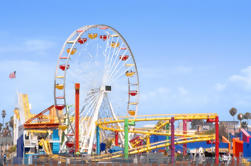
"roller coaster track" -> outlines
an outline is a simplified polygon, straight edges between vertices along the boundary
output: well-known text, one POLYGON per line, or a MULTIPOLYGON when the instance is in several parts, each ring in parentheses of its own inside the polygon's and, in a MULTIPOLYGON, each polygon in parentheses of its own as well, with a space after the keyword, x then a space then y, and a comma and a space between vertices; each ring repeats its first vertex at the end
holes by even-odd
MULTIPOLYGON (((170 131, 160 129, 170 121, 172 117, 176 120, 189 120, 202 119, 211 120, 216 118, 217 114, 213 113, 202 113, 200 114, 167 114, 149 115, 145 115, 134 117, 126 116, 128 117, 120 117, 117 119, 110 118, 100 119, 95 123, 100 129, 112 131, 123 132, 125 131, 116 124, 124 122, 124 118, 128 118, 130 123, 131 122, 154 121, 163 121, 158 125, 156 125, 154 129, 134 128, 129 128, 128 133, 134 133, 143 134, 148 136, 151 135, 162 135, 169 136, 171 135, 170 131)), ((202 134, 198 134, 187 132, 183 133, 183 131, 179 132, 176 131, 174 135, 180 138, 176 138, 174 144, 176 145, 180 144, 184 144, 194 142, 200 142, 204 141, 215 140, 215 134, 208 135, 202 134)), ((129 149, 128 153, 130 155, 149 151, 158 148, 170 146, 171 143, 169 139, 164 141, 157 142, 150 144, 144 145, 129 149)), ((95 156, 94 155, 91 159, 94 161, 108 160, 114 158, 123 157, 123 151, 119 151, 114 153, 95 156)))
MULTIPOLYGON (((149 145, 145 145, 130 149, 128 153, 131 155, 134 154, 145 152, 155 149, 165 147, 170 146, 170 140, 165 140, 167 141, 162 141, 153 143, 149 145)), ((203 136, 201 135, 199 136, 195 136, 183 138, 179 138, 175 139, 175 145, 196 142, 206 141, 213 140, 215 139, 215 135, 207 135, 203 136)), ((95 161, 108 160, 114 158, 122 157, 123 155, 123 151, 119 151, 114 153, 101 155, 95 156, 92 157, 92 160, 95 161)))
MULTIPOLYGON (((186 120, 205 119, 213 119, 218 115, 214 113, 202 113, 200 114, 168 114, 148 115, 141 115, 136 117, 129 117, 131 116, 123 117, 118 117, 118 119, 109 118, 99 119, 96 123, 96 125, 100 127, 100 129, 112 131, 124 132, 124 130, 120 128, 117 124, 119 123, 123 123, 124 122, 124 118, 128 118, 130 122, 135 121, 133 122, 152 121, 161 121, 159 120, 165 121, 155 128, 153 129, 148 130, 140 128, 133 128, 129 129, 128 133, 134 133, 156 135, 163 135, 170 136, 170 132, 166 132, 165 130, 158 130, 162 127, 166 124, 167 124, 171 117, 174 117, 175 120, 186 120)), ((190 136, 189 132, 185 133, 187 134, 180 133, 182 134, 176 133, 175 136, 181 136, 185 137, 190 136)))
POLYGON ((50 144, 48 140, 41 139, 39 143, 39 145, 43 147, 45 153, 49 155, 53 154, 52 153, 50 144))
POLYGON ((124 118, 128 118, 130 122, 131 121, 139 122, 142 121, 148 121, 171 120, 171 119, 173 116, 175 120, 188 120, 205 119, 213 119, 218 115, 215 113, 197 113, 195 114, 165 114, 147 115, 139 115, 135 117, 136 116, 130 116, 118 117, 117 120, 116 120, 112 118, 108 118, 100 119, 95 123, 98 125, 108 124, 117 123, 122 123, 124 122, 124 118))

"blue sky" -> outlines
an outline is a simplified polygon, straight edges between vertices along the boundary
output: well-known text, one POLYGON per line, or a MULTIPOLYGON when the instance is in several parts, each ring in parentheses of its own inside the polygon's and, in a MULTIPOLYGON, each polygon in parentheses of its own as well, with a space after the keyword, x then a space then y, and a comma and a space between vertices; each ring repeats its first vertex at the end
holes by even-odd
POLYGON ((39 112, 53 103, 53 82, 56 63, 60 49, 67 37, 76 29, 82 26, 92 24, 107 24, 118 30, 126 39, 134 53, 139 71, 141 95, 140 101, 139 114, 168 113, 186 113, 215 112, 219 114, 221 120, 231 120, 228 110, 232 107, 236 107, 239 111, 244 113, 251 110, 251 20, 250 1, 211 0, 207 1, 194 0, 160 1, 93 1, 61 1, 57 0, 51 1, 2 1, 0 8, 0 88, 0 110, 5 109, 8 114, 8 119, 17 103, 16 90, 29 94, 29 98, 32 105, 32 112, 39 112), (17 79, 11 80, 7 77, 13 70, 17 70, 17 79))

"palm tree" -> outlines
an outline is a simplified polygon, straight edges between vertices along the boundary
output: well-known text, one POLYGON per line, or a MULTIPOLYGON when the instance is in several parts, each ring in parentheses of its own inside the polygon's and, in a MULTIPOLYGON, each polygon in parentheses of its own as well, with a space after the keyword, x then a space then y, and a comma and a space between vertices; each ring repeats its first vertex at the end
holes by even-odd
POLYGON ((249 112, 246 112, 244 115, 244 119, 248 119, 249 117, 249 112))
POLYGON ((237 111, 237 109, 233 107, 229 110, 229 112, 233 118, 234 120, 234 115, 236 115, 237 111))
POLYGON ((11 130, 11 135, 13 135, 14 131, 13 133, 14 121, 14 117, 12 115, 9 122, 9 125, 11 129, 10 132, 11 130))
POLYGON ((248 125, 247 121, 243 121, 242 123, 241 121, 241 127, 245 129, 249 128, 248 127, 248 125))
POLYGON ((12 115, 9 122, 9 126, 13 129, 14 123, 14 117, 12 115))
MULTIPOLYGON (((4 119, 6 115, 6 111, 4 110, 2 110, 2 114, 0 115, 2 115, 3 123, 3 128, 4 126, 4 119)), ((2 136, 1 136, 3 139, 4 131, 4 127, 2 131, 2 136)), ((1 144, 1 148, 2 150, 2 146, 1 144)), ((2 139, 2 141, 3 141, 3 140, 2 139)))
MULTIPOLYGON (((230 114, 233 118, 233 122, 234 120, 234 116, 236 115, 237 111, 238 110, 234 107, 232 107, 229 111, 230 114)), ((235 122, 234 124, 234 136, 235 134, 235 122)))
POLYGON ((9 124, 9 122, 7 122, 5 123, 6 127, 5 127, 7 135, 9 135, 10 131, 9 124))
POLYGON ((1 132, 3 125, 4 124, 0 123, 0 132, 1 132))
POLYGON ((247 121, 247 129, 248 131, 248 127, 249 119, 251 119, 251 113, 250 112, 246 112, 244 116, 245 116, 245 118, 247 121))
POLYGON ((239 113, 238 115, 238 119, 240 122, 240 129, 241 127, 241 121, 242 121, 244 117, 242 113, 239 113))

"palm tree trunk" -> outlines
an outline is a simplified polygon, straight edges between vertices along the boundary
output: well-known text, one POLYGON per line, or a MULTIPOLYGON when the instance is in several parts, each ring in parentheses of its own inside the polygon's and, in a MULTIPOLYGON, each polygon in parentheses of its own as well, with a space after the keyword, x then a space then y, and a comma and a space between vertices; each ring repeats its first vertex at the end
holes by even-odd
POLYGON ((233 116, 234 128, 234 138, 235 136, 235 131, 236 133, 235 127, 235 123, 234 116, 233 116))

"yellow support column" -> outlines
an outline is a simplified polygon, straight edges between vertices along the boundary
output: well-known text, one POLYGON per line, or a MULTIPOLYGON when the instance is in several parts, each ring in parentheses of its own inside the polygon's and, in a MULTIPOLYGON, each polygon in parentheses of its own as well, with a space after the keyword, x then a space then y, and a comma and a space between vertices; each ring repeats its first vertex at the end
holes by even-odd
POLYGON ((146 138, 147 149, 147 153, 151 152, 148 150, 150 147, 150 135, 147 135, 146 138))
POLYGON ((28 98, 28 95, 26 94, 18 94, 21 95, 23 104, 22 106, 23 106, 25 117, 25 121, 26 121, 31 118, 32 114, 31 116, 30 110, 30 106, 28 98))

